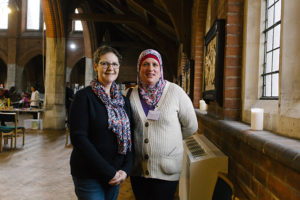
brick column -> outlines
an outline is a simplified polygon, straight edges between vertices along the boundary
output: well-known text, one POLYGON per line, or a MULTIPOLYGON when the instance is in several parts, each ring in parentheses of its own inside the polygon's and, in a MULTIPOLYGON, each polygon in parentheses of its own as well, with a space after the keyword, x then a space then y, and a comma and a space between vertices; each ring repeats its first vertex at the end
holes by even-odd
POLYGON ((191 56, 194 61, 194 68, 195 66, 194 75, 194 95, 193 102, 194 106, 198 108, 199 106, 199 101, 202 97, 202 77, 203 65, 204 41, 205 21, 207 10, 208 1, 206 0, 196 0, 198 1, 194 1, 194 3, 192 13, 192 21, 191 52, 191 56))
POLYGON ((238 120, 240 119, 241 101, 241 74, 242 46, 243 14, 244 0, 228 0, 226 22, 227 20, 226 29, 226 36, 225 53, 224 76, 224 86, 223 113, 225 117, 238 120))

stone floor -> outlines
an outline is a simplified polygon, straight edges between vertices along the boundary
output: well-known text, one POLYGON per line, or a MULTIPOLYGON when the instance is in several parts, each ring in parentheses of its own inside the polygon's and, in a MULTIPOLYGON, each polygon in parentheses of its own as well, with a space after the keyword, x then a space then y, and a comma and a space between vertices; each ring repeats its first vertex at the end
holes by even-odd
MULTIPOLYGON (((26 131, 26 139, 24 148, 21 144, 21 138, 18 138, 18 145, 16 150, 10 151, 8 144, 4 147, 4 151, 0 155, 0 200, 75 200, 74 187, 70 174, 69 159, 72 148, 71 146, 65 147, 65 131, 26 131)), ((134 200, 133 194, 128 180, 122 184, 118 200, 134 200)))

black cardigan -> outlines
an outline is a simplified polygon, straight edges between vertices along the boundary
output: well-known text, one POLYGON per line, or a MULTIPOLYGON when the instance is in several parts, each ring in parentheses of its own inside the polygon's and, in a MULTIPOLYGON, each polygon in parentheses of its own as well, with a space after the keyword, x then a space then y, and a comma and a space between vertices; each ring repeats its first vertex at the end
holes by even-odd
MULTIPOLYGON (((116 172, 121 169, 129 175, 131 169, 133 164, 133 153, 128 151, 125 156, 118 153, 117 135, 108 129, 108 115, 105 106, 101 100, 95 95, 90 86, 77 92, 73 102, 72 102, 70 114, 70 135, 73 148, 70 161, 71 171, 72 176, 79 178, 92 178, 97 179, 104 183, 108 183, 115 175, 116 172)), ((124 108, 130 120, 131 119, 130 106, 129 100, 124 97, 125 101, 125 105, 124 108)))

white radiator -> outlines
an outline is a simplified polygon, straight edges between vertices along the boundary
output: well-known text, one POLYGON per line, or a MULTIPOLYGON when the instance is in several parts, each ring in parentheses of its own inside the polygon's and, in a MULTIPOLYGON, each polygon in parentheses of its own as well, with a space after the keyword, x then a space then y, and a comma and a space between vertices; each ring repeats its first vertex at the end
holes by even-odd
POLYGON ((203 135, 198 134, 194 134, 194 135, 184 140, 184 148, 183 169, 180 180, 179 187, 179 192, 180 200, 211 200, 215 186, 217 181, 219 171, 227 174, 228 170, 228 158, 213 144, 203 135))

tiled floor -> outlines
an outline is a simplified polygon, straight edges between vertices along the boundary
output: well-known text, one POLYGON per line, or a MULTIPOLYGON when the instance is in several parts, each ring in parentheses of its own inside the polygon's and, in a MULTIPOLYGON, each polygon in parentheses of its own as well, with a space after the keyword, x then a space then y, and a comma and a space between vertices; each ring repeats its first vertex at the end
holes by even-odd
MULTIPOLYGON (((9 150, 8 145, 5 146, 4 151, 0 155, 0 200, 75 200, 74 187, 70 174, 69 159, 72 148, 71 146, 65 147, 65 131, 27 131, 25 145, 23 148, 21 145, 21 138, 19 138, 17 149, 12 151, 9 150)), ((131 190, 130 184, 128 181, 122 184, 118 200, 134 200, 133 194, 131 190)))

